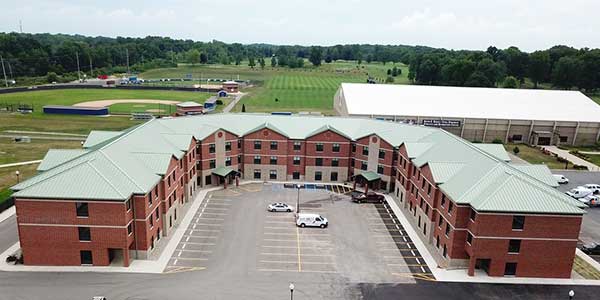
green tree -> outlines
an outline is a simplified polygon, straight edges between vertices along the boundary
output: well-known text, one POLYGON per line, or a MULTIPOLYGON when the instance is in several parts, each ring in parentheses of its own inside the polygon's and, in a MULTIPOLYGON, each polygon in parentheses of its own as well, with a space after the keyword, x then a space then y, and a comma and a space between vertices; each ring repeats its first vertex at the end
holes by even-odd
POLYGON ((521 151, 520 150, 516 145, 513 149, 513 153, 516 155, 519 155, 517 154, 521 151))
POLYGON ((502 87, 505 88, 517 88, 519 87, 519 83, 518 79, 513 76, 506 76, 503 81, 502 83, 502 87))
POLYGON ((248 66, 249 66, 253 69, 256 65, 255 58, 252 56, 251 55, 248 59, 249 61, 248 66))
POLYGON ((394 77, 392 76, 387 76, 386 80, 384 81, 387 83, 393 83, 394 81, 394 77))
POLYGON ((321 65, 323 53, 322 48, 317 46, 314 46, 310 48, 310 53, 309 60, 313 65, 318 67, 319 66, 321 65))
POLYGON ((505 59, 504 58, 507 68, 507 74, 516 77, 519 81, 523 82, 526 73, 528 62, 528 57, 527 53, 522 52, 516 47, 510 47, 503 52, 505 59))
POLYGON ((46 76, 46 81, 49 83, 58 82, 58 75, 54 72, 48 72, 46 76))
POLYGON ((278 59, 274 56, 272 56, 271 59, 271 67, 273 67, 273 68, 277 66, 278 65, 277 60, 278 59))
POLYGON ((391 75, 394 77, 398 76, 398 69, 395 65, 391 71, 391 75))
POLYGON ((550 68, 550 57, 547 51, 536 51, 531 53, 529 57, 529 66, 528 73, 530 78, 534 84, 534 88, 538 88, 538 83, 544 81, 548 77, 550 68))
POLYGON ((265 63, 266 65, 264 58, 260 57, 262 58, 259 58, 259 64, 262 70, 263 69, 265 68, 265 63))
POLYGON ((192 64, 193 65, 200 62, 200 58, 201 54, 199 50, 195 49, 192 49, 187 52, 187 62, 192 64))
POLYGON ((581 63, 579 59, 575 57, 570 57, 566 56, 559 59, 555 65, 552 71, 552 81, 553 85, 560 88, 569 89, 577 85, 580 77, 581 67, 581 63))
POLYGON ((244 103, 242 106, 241 112, 246 112, 246 108, 244 103))
POLYGON ((387 69, 387 75, 390 76, 392 75, 392 70, 391 69, 387 69))
POLYGON ((207 64, 208 62, 208 55, 207 57, 206 53, 201 53, 200 56, 200 63, 203 64, 207 64))
POLYGON ((465 83, 465 86, 474 87, 489 87, 493 86, 492 82, 490 82, 488 78, 482 72, 476 71, 469 76, 465 83))

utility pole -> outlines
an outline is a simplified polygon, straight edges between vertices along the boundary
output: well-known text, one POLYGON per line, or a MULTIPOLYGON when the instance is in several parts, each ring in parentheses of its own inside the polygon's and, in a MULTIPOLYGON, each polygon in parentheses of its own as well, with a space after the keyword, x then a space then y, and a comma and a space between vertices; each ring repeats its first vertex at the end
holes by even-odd
POLYGON ((89 59, 90 74, 90 78, 93 78, 93 71, 92 60, 91 55, 88 55, 89 59))
POLYGON ((129 59, 128 49, 126 47, 126 54, 127 70, 127 74, 130 75, 129 59))
POLYGON ((20 18, 19 23, 20 33, 23 33, 22 25, 22 21, 20 18))
POLYGON ((78 52, 76 52, 77 65, 78 77, 79 82, 81 82, 80 66, 78 52))
POLYGON ((6 74, 4 64, 3 58, 4 57, 0 56, 0 60, 2 67, 5 83, 5 86, 8 87, 8 83, 6 74))
POLYGON ((11 80, 15 80, 14 79, 11 66, 10 61, 7 60, 7 63, 8 67, 11 80))

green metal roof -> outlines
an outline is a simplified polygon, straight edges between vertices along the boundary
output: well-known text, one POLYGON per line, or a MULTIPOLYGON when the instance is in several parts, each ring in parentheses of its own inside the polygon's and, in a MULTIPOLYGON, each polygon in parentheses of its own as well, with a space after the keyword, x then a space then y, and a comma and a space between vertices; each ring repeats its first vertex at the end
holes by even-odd
POLYGON ((87 150, 81 149, 49 149, 39 166, 38 165, 37 171, 45 171, 59 165, 64 163, 88 152, 87 150))
POLYGON ((492 144, 474 143, 473 145, 482 150, 485 151, 499 159, 506 162, 510 162, 511 160, 506 150, 502 144, 492 144))
POLYGON ((547 165, 522 165, 512 164, 513 167, 539 180, 550 186, 555 187, 559 186, 558 182, 551 172, 547 165))
POLYGON ((380 175, 374 172, 370 171, 366 171, 356 175, 356 176, 360 176, 364 178, 369 182, 381 179, 380 175))
MULTIPOLYGON (((523 167, 506 163, 499 146, 489 146, 475 145, 441 129, 369 119, 309 116, 283 116, 244 113, 240 114, 219 114, 174 118, 155 119, 120 132, 92 132, 88 138, 86 152, 63 160, 55 154, 48 154, 48 161, 42 163, 45 171, 12 187, 17 197, 98 199, 126 199, 133 194, 144 194, 151 190, 165 172, 172 157, 181 158, 189 147, 192 137, 202 140, 219 130, 225 130, 239 136, 267 127, 292 139, 303 139, 328 129, 354 140, 372 134, 376 134, 394 147, 404 144, 413 163, 420 167, 426 164, 430 166, 434 180, 446 195, 458 204, 468 204, 478 211, 506 211, 528 213, 583 214, 582 204, 551 187, 556 184, 548 179, 549 171, 541 167, 523 167)), ((375 172, 366 172, 362 175, 369 178, 380 178, 375 172)))
POLYGON ((224 177, 235 171, 231 167, 225 166, 221 166, 223 167, 219 167, 212 171, 212 174, 218 175, 219 176, 224 177))

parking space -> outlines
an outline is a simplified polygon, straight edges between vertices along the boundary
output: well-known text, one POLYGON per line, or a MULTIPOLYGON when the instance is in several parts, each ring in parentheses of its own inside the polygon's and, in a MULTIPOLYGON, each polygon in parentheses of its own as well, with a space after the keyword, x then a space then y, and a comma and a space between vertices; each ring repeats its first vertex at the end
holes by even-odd
POLYGON ((233 205, 232 200, 228 195, 238 195, 241 193, 233 194, 229 191, 223 191, 217 194, 210 194, 195 214, 192 221, 189 225, 165 269, 166 273, 181 271, 196 270, 201 270, 206 269, 207 263, 211 258, 216 245, 221 239, 222 228, 228 214, 229 208, 233 205))

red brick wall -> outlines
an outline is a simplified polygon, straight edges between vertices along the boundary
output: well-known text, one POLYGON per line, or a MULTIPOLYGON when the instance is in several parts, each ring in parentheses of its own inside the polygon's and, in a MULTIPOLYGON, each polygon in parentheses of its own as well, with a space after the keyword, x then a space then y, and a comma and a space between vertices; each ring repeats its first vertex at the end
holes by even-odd
POLYGON ((243 162, 249 164, 254 164, 254 156, 259 154, 262 158, 262 165, 268 165, 271 156, 277 156, 277 165, 287 165, 288 161, 287 160, 289 141, 286 137, 272 130, 264 128, 266 129, 260 129, 243 137, 243 144, 245 156, 243 162), (277 146, 277 150, 270 150, 270 144, 272 140, 278 142, 277 146), (261 141, 261 150, 254 149, 254 141, 261 141))

